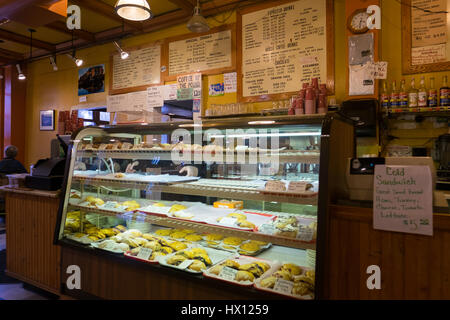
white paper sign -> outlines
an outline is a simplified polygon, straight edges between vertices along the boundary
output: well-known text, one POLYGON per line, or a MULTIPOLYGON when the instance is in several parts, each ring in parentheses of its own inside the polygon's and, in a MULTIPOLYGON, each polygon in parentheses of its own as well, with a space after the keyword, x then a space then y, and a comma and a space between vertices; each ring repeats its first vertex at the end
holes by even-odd
POLYGON ((433 236, 433 224, 432 203, 433 199, 431 170, 428 166, 394 166, 378 165, 375 167, 373 213, 374 229, 410 233, 421 234, 433 236))
POLYGON ((189 260, 185 260, 178 265, 177 267, 180 269, 185 269, 189 267, 194 261, 195 260, 191 260, 187 259, 189 260))
POLYGON ((292 292, 292 291, 294 284, 292 281, 290 281, 282 279, 278 279, 275 284, 274 286, 274 290, 284 294, 289 294, 289 296, 292 292))
POLYGON ((235 226, 235 225, 237 221, 237 219, 236 218, 228 217, 224 217, 220 220, 220 224, 228 226, 235 226))
POLYGON ((141 248, 137 256, 137 258, 143 259, 148 261, 152 253, 152 249, 148 248, 141 248))
POLYGON ((107 101, 107 110, 108 112, 129 111, 131 111, 126 108, 129 108, 128 103, 128 94, 119 94, 121 95, 108 96, 107 101))
POLYGON ((233 73, 227 73, 223 74, 224 78, 224 92, 227 93, 232 93, 237 91, 237 73, 235 72, 231 72, 233 73))
POLYGON ((164 88, 164 100, 169 101, 173 100, 177 100, 177 84, 173 84, 169 85, 165 85, 164 88))
POLYGON ((147 108, 145 109, 152 109, 155 107, 162 107, 164 104, 164 96, 163 98, 164 92, 164 86, 153 86, 155 87, 151 87, 147 88, 147 108))
POLYGON ((219 277, 224 279, 227 280, 231 280, 231 281, 235 280, 236 274, 238 271, 238 270, 228 267, 223 267, 220 273, 219 272, 219 277))
POLYGON ((133 92, 128 94, 128 102, 130 110, 131 111, 139 112, 145 110, 147 106, 147 91, 141 91, 137 92, 133 92))
POLYGON ((387 79, 387 72, 388 62, 380 61, 374 63, 374 71, 373 69, 374 75, 374 79, 387 79))

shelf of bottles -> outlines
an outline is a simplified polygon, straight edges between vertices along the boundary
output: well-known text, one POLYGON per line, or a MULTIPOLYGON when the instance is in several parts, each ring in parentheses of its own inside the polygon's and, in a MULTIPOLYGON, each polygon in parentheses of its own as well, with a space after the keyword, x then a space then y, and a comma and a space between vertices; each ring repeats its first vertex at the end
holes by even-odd
POLYGON ((406 87, 406 83, 404 79, 400 82, 400 86, 398 89, 395 80, 392 83, 389 89, 386 81, 384 82, 380 96, 380 102, 384 114, 403 114, 408 113, 425 115, 429 113, 437 116, 441 115, 446 116, 450 108, 450 88, 448 87, 447 76, 443 76, 440 89, 436 89, 434 77, 430 77, 428 88, 424 77, 422 75, 418 89, 416 88, 415 79, 412 78, 409 88, 406 87))

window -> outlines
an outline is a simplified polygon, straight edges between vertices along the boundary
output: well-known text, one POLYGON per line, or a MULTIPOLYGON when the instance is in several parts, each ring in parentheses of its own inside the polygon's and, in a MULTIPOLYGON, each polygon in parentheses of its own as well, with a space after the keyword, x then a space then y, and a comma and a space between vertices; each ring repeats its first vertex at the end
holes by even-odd
POLYGON ((86 109, 78 110, 78 118, 84 120, 83 125, 85 126, 108 125, 110 122, 110 113, 106 112, 106 108, 100 108, 96 109, 86 109))

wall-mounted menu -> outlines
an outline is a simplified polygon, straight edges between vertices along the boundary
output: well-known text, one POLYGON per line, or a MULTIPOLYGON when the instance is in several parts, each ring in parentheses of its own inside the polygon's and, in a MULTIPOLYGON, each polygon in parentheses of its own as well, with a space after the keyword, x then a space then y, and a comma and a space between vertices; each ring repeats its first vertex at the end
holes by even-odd
POLYGON ((302 82, 309 82, 311 78, 318 77, 323 84, 327 79, 327 41, 326 28, 327 20, 326 13, 326 0, 304 0, 295 1, 274 7, 247 13, 242 15, 242 96, 247 97, 294 92, 301 88, 302 82))
POLYGON ((128 59, 122 60, 119 55, 114 55, 112 61, 112 91, 119 90, 142 87, 161 83, 161 45, 153 45, 137 50, 129 51, 130 55, 128 59))
POLYGON ((232 34, 231 30, 226 30, 197 37, 171 42, 169 44, 169 76, 189 73, 194 72, 200 72, 208 70, 212 70, 232 67, 232 34))

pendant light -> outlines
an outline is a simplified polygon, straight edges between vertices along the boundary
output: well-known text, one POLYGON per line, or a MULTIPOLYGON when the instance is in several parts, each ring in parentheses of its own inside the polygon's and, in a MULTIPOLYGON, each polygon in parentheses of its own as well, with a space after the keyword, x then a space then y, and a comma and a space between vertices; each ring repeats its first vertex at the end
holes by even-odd
POLYGON ((56 63, 56 55, 52 56, 50 56, 50 62, 52 66, 54 71, 58 71, 58 67, 56 63))
POLYGON ((122 60, 124 60, 128 58, 129 57, 129 53, 128 53, 121 48, 119 44, 115 41, 113 41, 113 43, 115 46, 120 55, 122 60))
POLYGON ((201 10, 199 0, 197 0, 197 6, 195 7, 193 16, 189 21, 187 25, 187 28, 192 32, 197 33, 201 33, 206 32, 210 30, 210 28, 206 20, 201 14, 201 10))
POLYGON ((120 17, 127 20, 136 21, 144 21, 153 17, 153 14, 147 0, 118 0, 115 6, 115 10, 120 17))

